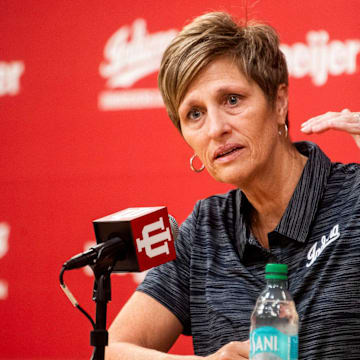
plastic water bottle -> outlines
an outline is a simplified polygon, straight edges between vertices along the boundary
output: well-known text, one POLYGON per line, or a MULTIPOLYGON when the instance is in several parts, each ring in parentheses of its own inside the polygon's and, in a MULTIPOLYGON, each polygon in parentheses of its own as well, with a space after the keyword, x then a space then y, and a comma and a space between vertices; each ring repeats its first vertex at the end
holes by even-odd
POLYGON ((267 283, 265 288, 257 300, 255 307, 251 316, 250 341, 250 360, 298 360, 298 315, 296 311, 295 304, 287 288, 287 265, 281 264, 266 264, 265 275, 267 283))

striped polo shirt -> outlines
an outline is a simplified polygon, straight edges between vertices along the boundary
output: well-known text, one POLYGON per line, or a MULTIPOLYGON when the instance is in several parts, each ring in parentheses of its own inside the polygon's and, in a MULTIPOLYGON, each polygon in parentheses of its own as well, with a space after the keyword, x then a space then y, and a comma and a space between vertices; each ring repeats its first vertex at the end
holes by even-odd
POLYGON ((299 337, 299 360, 360 359, 360 164, 331 163, 317 145, 309 142, 294 143, 301 153, 309 158, 285 212, 276 228, 268 235, 270 249, 263 248, 251 233, 249 223, 250 204, 241 190, 233 190, 223 195, 216 195, 198 202, 191 214, 182 225, 176 243, 177 259, 171 262, 152 269, 138 289, 150 295, 176 315, 183 325, 185 334, 192 335, 195 355, 205 356, 213 353, 230 341, 243 341, 249 339, 250 316, 258 296, 265 286, 264 273, 266 262, 286 263, 289 269, 288 287, 294 299, 300 320, 299 337))

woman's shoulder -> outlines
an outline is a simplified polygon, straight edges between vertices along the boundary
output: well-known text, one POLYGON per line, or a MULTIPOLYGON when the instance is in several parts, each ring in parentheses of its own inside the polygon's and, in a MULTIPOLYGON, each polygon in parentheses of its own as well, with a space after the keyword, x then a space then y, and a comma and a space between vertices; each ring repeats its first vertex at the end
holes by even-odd
POLYGON ((330 174, 327 181, 326 192, 329 196, 336 196, 338 201, 344 202, 348 204, 354 202, 354 201, 360 205, 360 164, 354 163, 349 163, 347 164, 336 162, 332 164, 330 174))
POLYGON ((346 180, 351 181, 360 181, 360 164, 358 163, 346 163, 334 162, 333 164, 332 162, 331 172, 331 176, 334 177, 339 178, 343 178, 346 182, 346 180))
POLYGON ((215 194, 201 200, 197 202, 196 206, 198 207, 198 212, 204 212, 213 211, 217 212, 222 209, 223 210, 234 207, 241 197, 241 191, 238 189, 232 189, 225 193, 215 194))
POLYGON ((219 226, 222 224, 231 225, 237 215, 242 195, 241 190, 237 189, 233 189, 225 193, 216 194, 200 200, 196 204, 191 214, 185 223, 187 222, 191 224, 196 228, 201 228, 208 226, 219 226))

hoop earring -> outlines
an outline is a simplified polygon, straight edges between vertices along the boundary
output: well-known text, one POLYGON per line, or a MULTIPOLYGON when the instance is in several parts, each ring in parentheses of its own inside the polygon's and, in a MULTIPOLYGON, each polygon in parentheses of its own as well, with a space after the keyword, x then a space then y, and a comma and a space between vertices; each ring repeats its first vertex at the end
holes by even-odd
POLYGON ((198 169, 194 167, 193 163, 194 159, 198 156, 195 154, 190 158, 190 166, 191 170, 197 173, 202 172, 204 170, 205 166, 204 165, 200 166, 202 167, 198 169))
MULTIPOLYGON (((285 138, 289 137, 288 136, 288 129, 287 124, 284 124, 285 132, 285 138)), ((280 136, 282 135, 282 131, 280 129, 278 132, 280 136)))

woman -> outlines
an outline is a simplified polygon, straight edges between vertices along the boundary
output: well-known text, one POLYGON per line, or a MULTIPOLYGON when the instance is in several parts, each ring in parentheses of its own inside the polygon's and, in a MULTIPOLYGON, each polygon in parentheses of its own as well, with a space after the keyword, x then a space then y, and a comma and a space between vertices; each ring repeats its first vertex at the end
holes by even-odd
MULTIPOLYGON (((234 185, 238 189, 199 201, 192 213, 182 226, 177 242, 177 259, 151 271, 111 326, 107 359, 198 359, 205 356, 208 360, 248 359, 249 351, 248 335, 250 315, 258 295, 263 287, 265 264, 271 261, 286 263, 289 268, 289 288, 294 298, 301 321, 299 354, 302 359, 360 359, 360 353, 360 287, 356 275, 360 269, 359 226, 360 204, 359 199, 360 169, 358 165, 332 164, 316 145, 307 142, 292 144, 288 136, 288 75, 284 57, 279 48, 279 40, 274 30, 268 26, 256 24, 238 25, 226 13, 210 13, 196 19, 182 30, 164 53, 159 76, 159 86, 170 117, 205 168, 216 180, 234 185), (195 356, 178 356, 165 354, 181 333, 193 335, 195 356)), ((345 110, 340 113, 331 113, 306 121, 302 129, 305 133, 320 132, 332 128, 347 131, 357 138, 360 133, 360 115, 345 110)))

